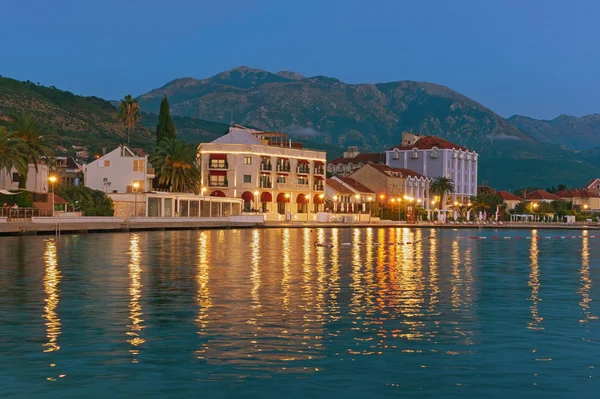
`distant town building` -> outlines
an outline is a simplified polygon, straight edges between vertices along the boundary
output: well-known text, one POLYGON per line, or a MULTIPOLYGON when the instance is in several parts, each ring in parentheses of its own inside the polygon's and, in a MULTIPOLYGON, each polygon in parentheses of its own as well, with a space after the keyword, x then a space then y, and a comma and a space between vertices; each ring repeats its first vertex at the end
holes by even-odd
POLYGON ((69 156, 55 156, 56 166, 56 172, 58 180, 57 184, 65 187, 76 186, 83 184, 83 170, 81 166, 77 163, 73 157, 69 156))
POLYGON ((582 189, 560 190, 555 195, 563 200, 572 203, 574 209, 594 210, 595 211, 600 210, 600 188, 586 188, 582 189))
POLYGON ((553 194, 543 190, 537 190, 529 192, 524 192, 523 196, 525 201, 532 202, 549 202, 561 200, 561 198, 553 194))
POLYGON ((333 175, 340 176, 347 176, 356 170, 361 168, 369 162, 377 164, 381 164, 385 163, 385 153, 360 153, 358 147, 354 146, 350 146, 347 151, 343 153, 343 156, 332 161, 327 164, 327 172, 333 175))
POLYGON ((126 146, 119 146, 118 148, 91 162, 83 166, 85 186, 94 189, 110 193, 146 192, 152 190, 152 180, 154 177, 154 170, 148 165, 147 156, 138 156, 130 149, 126 146), (135 190, 135 184, 139 186, 135 190))
POLYGON ((467 203, 470 197, 477 194, 478 155, 476 152, 434 136, 419 137, 415 142, 415 136, 410 133, 403 133, 402 143, 411 143, 406 145, 401 144, 386 151, 386 165, 395 168, 409 169, 419 173, 428 178, 445 177, 453 179, 455 187, 455 193, 448 200, 467 203))
POLYGON ((507 204, 507 210, 511 210, 515 208, 517 204, 523 201, 523 198, 522 198, 511 193, 506 191, 498 191, 495 195, 499 197, 503 202, 507 204))
POLYGON ((315 213, 324 210, 326 152, 304 149, 300 143, 291 143, 285 134, 276 132, 264 132, 235 125, 229 129, 228 133, 209 143, 202 143, 197 147, 203 187, 206 196, 236 198, 241 198, 244 202, 244 209, 263 212, 268 219, 284 220, 289 212, 290 217, 302 220, 306 217, 315 220, 315 213))

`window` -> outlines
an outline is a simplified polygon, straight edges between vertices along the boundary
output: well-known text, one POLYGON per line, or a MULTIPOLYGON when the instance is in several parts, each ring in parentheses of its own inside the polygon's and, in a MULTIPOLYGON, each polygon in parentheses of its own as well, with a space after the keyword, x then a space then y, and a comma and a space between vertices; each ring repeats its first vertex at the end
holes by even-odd
POLYGON ((210 186, 217 187, 227 187, 226 180, 226 176, 220 175, 210 175, 209 184, 210 186))
POLYGON ((308 183, 308 178, 304 177, 298 177, 298 184, 300 184, 307 185, 308 183))
POLYGON ((393 159, 399 160, 397 159, 399 159, 399 153, 398 149, 394 149, 393 159))
POLYGON ((251 175, 243 175, 243 182, 246 183, 251 183, 251 175))
POLYGON ((248 156, 244 156, 243 162, 244 160, 244 165, 251 165, 252 163, 252 157, 248 156))
POLYGON ((431 151, 431 157, 433 158, 437 158, 438 156, 438 149, 435 147, 433 147, 431 151))
POLYGON ((277 183, 286 183, 286 177, 284 176, 278 176, 277 179, 277 183))
POLYGON ((136 172, 144 172, 144 160, 134 160, 133 163, 133 171, 136 172))
POLYGON ((210 159, 209 162, 209 168, 225 169, 228 167, 227 160, 225 159, 210 159))
POLYGON ((19 180, 19 174, 17 172, 13 172, 12 175, 12 182, 18 182, 19 180))
POLYGON ((416 148, 412 150, 412 158, 414 159, 418 159, 418 151, 416 148))

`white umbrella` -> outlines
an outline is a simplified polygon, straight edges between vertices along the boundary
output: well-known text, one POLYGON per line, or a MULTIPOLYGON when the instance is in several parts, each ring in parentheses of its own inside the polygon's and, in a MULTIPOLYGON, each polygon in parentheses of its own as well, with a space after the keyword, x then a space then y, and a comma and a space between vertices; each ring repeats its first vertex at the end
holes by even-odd
POLYGON ((482 220, 483 218, 483 216, 482 211, 479 211, 479 220, 482 220))
POLYGON ((455 220, 458 218, 458 214, 456 210, 455 209, 453 216, 455 220))
POLYGON ((488 212, 484 211, 484 216, 483 214, 484 219, 488 220, 487 219, 487 213, 488 212))
POLYGON ((344 212, 344 204, 343 201, 340 205, 341 212, 344 212))

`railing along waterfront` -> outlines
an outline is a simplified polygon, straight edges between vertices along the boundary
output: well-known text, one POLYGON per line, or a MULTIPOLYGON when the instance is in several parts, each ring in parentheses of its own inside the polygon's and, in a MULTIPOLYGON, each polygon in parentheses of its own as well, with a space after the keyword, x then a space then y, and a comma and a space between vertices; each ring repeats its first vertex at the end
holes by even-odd
POLYGON ((24 208, 14 208, 2 208, 0 211, 0 217, 7 218, 7 221, 24 221, 31 220, 32 217, 53 217, 51 209, 24 208))

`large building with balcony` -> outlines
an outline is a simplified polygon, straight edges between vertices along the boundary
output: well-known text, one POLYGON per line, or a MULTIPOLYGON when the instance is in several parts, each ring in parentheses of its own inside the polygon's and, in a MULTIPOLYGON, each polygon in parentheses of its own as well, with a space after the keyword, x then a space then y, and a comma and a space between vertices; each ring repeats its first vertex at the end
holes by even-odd
POLYGON ((403 137, 402 144, 386 151, 386 165, 395 168, 401 168, 413 170, 428 178, 445 177, 452 179, 456 192, 447 199, 452 202, 457 201, 463 203, 467 203, 470 197, 477 194, 478 162, 478 153, 435 136, 427 136, 423 137, 411 135, 411 137, 403 137))
POLYGON ((304 149, 300 144, 288 141, 286 134, 271 132, 264 132, 246 128, 242 126, 235 125, 230 128, 228 133, 209 143, 203 143, 197 148, 204 196, 242 198, 244 210, 264 213, 270 220, 284 220, 289 213, 291 220, 314 220, 316 213, 324 209, 326 152, 304 149))

